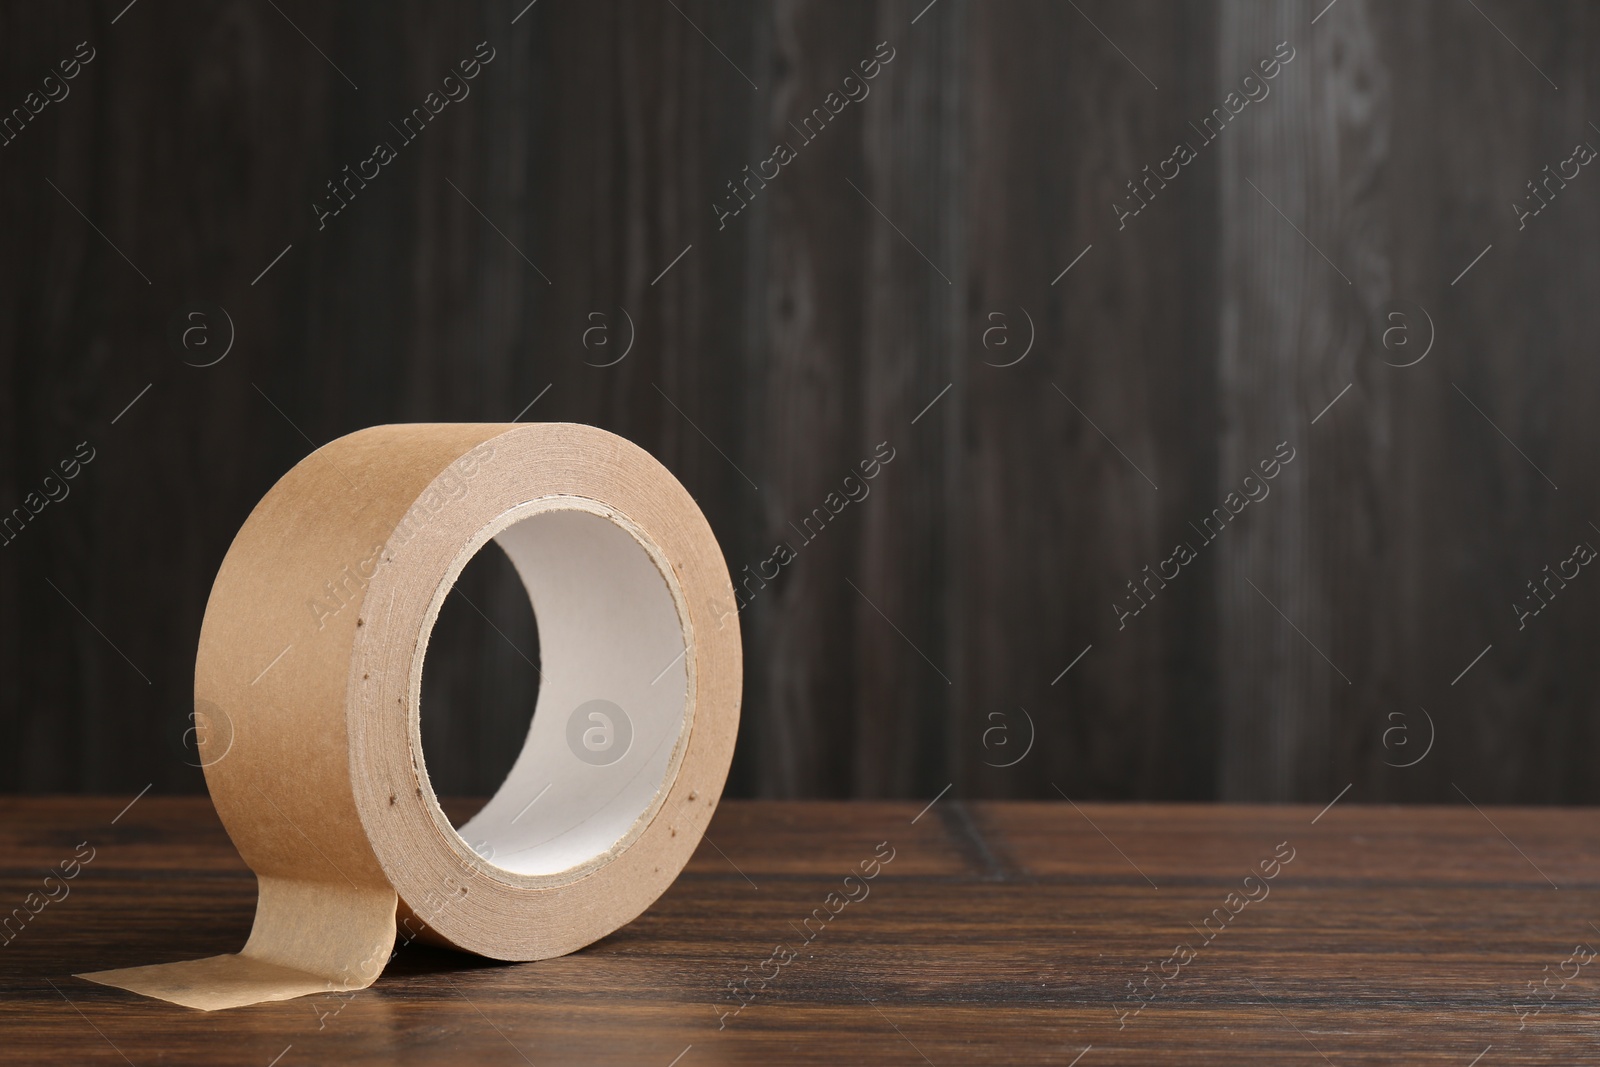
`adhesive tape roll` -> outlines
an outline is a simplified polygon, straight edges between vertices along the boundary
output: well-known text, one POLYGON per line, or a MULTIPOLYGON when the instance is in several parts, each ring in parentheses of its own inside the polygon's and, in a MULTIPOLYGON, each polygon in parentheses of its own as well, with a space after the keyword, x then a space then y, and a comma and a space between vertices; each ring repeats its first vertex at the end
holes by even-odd
POLYGON ((687 863, 721 795, 736 738, 742 672, 738 623, 729 575, 709 525, 685 489, 649 454, 615 435, 585 425, 384 425, 339 438, 300 462, 273 487, 247 519, 222 563, 204 617, 196 666, 197 725, 208 787, 226 831, 258 878, 259 898, 252 934, 239 954, 93 973, 82 977, 206 1011, 372 984, 393 951, 399 923, 412 936, 504 960, 536 960, 574 951, 614 931, 649 907, 687 863), (457 833, 438 805, 422 754, 420 693, 425 652, 439 609, 467 561, 492 539, 508 554, 535 608, 542 660, 538 701, 524 747, 494 798, 457 833))

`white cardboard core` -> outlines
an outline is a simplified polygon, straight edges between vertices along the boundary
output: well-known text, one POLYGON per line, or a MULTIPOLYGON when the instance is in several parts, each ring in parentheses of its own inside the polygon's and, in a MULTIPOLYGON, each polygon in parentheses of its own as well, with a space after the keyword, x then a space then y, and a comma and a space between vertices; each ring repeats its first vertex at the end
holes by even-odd
POLYGON ((627 840, 666 783, 684 730, 688 682, 684 630, 674 593, 652 555, 628 528, 571 498, 555 511, 546 500, 494 536, 520 575, 534 609, 539 634, 541 679, 535 711, 525 743, 506 780, 482 810, 458 830, 467 845, 492 866, 524 875, 554 875, 598 858, 627 840))

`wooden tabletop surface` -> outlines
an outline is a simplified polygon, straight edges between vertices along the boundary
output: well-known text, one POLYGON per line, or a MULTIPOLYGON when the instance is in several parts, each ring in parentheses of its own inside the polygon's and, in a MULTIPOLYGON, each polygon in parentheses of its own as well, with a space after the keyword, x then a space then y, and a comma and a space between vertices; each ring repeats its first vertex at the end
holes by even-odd
POLYGON ((0 798, 0 909, 23 908, 49 871, 80 861, 74 878, 0 946, 0 1063, 215 1064, 292 1067, 308 1064, 796 1064, 1438 1064, 1452 1067, 1600 1063, 1600 815, 1582 810, 1451 807, 1269 807, 1028 803, 832 803, 724 802, 689 868, 642 918, 584 951, 543 963, 505 964, 409 945, 370 989, 207 1014, 75 979, 72 973, 237 951, 249 932, 256 888, 205 799, 145 797, 119 815, 129 798, 0 798))

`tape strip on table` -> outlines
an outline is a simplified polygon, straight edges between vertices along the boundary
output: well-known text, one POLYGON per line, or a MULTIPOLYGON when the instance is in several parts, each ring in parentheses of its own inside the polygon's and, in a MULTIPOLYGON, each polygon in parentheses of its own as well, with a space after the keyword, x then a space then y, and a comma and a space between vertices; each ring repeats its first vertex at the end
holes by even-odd
MULTIPOLYGON (((393 951, 399 921, 412 936, 501 960, 536 960, 572 952, 627 924, 665 891, 690 858, 720 798, 734 747, 743 678, 738 618, 728 571, 711 529, 687 491, 649 453, 606 431, 574 424, 417 424, 373 427, 336 440, 300 462, 271 489, 246 520, 220 567, 204 617, 196 666, 196 716, 208 788, 225 828, 258 879, 259 897, 252 933, 240 953, 79 976, 193 1008, 210 1010, 372 985, 393 951), (440 809, 423 757, 420 729, 422 672, 430 631, 464 564, 492 539, 509 555, 535 608, 542 660, 538 702, 524 747, 494 798, 457 833, 440 809)), ((470 714, 472 709, 428 708, 428 714, 470 714)))

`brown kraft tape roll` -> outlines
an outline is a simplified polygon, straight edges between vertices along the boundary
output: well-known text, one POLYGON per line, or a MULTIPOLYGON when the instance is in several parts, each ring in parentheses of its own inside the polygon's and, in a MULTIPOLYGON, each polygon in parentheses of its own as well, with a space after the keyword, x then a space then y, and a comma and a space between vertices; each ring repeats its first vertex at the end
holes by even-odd
MULTIPOLYGON (((207 786, 227 832, 258 879, 259 897, 251 936, 239 954, 91 973, 80 977, 207 1011, 373 984, 394 948, 399 918, 410 935, 499 960, 537 960, 575 951, 631 921, 659 896, 688 862, 721 795, 735 742, 742 680, 740 629, 728 571, 709 525, 686 490, 648 453, 611 433, 579 424, 378 426, 339 438, 300 462, 269 491, 244 524, 221 565, 204 616, 196 664, 195 697, 207 786), (420 691, 425 652, 440 607, 466 562, 492 539, 508 554, 535 608, 541 651, 539 699, 525 744, 495 797, 457 833, 440 809, 422 756, 420 691)), ((472 709, 429 707, 428 714, 468 714, 472 709)))

